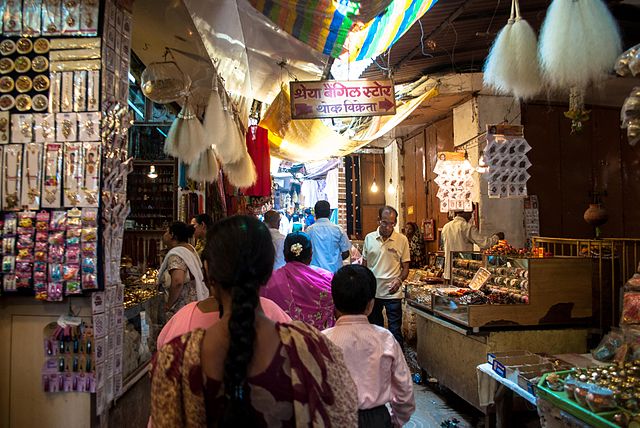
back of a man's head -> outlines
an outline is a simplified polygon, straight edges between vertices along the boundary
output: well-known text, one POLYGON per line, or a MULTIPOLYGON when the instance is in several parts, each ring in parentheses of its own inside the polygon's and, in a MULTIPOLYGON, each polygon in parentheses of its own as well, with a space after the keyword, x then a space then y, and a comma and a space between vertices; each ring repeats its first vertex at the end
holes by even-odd
POLYGON ((468 221, 472 218, 472 214, 471 212, 467 212, 459 211, 455 213, 456 216, 464 218, 467 222, 468 221))
POLYGON ((264 214, 264 223, 270 228, 274 229, 278 229, 279 227, 280 219, 280 215, 277 211, 272 210, 268 211, 264 214))
POLYGON ((336 309, 343 314, 348 315, 357 315, 364 314, 370 301, 375 298, 376 286, 376 279, 372 272, 366 267, 359 265, 348 265, 339 269, 334 276, 331 284, 332 296, 334 303, 336 309))
POLYGON ((328 201, 324 200, 319 200, 315 205, 314 210, 316 218, 329 218, 331 213, 330 203, 328 201))

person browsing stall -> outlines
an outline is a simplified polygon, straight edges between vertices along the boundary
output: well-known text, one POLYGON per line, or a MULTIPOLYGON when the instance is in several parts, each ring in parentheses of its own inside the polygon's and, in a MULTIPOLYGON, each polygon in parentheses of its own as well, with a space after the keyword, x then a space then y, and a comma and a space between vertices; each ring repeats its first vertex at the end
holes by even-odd
POLYGON ((277 211, 271 210, 264 213, 264 222, 267 226, 271 235, 275 251, 275 259, 273 269, 276 270, 285 265, 284 254, 284 244, 285 236, 279 231, 281 219, 281 215, 277 211))
POLYGON ((445 256, 444 279, 450 279, 451 261, 451 252, 460 251, 473 251, 474 244, 483 249, 484 249, 496 244, 499 240, 504 239, 504 233, 499 232, 489 236, 481 233, 476 226, 469 223, 473 213, 460 211, 455 213, 455 217, 443 227, 441 234, 445 256))
POLYGON ((377 230, 368 234, 365 238, 363 248, 363 265, 369 267, 376 278, 377 286, 374 306, 369 318, 370 322, 380 326, 385 326, 382 311, 385 308, 389 329, 400 345, 404 346, 402 332, 402 284, 409 274, 410 252, 407 237, 393 230, 397 223, 398 212, 392 207, 384 206, 379 209, 378 222, 379 226, 377 230))
POLYGON ((213 224, 213 220, 210 215, 205 213, 201 213, 194 217, 191 221, 191 225, 194 226, 194 230, 195 248, 198 254, 201 255, 205 245, 206 234, 209 227, 213 224))
POLYGON ((407 423, 415 409, 415 404, 411 374, 400 346, 391 333, 383 328, 369 323, 367 316, 371 313, 375 302, 376 286, 376 278, 368 268, 358 265, 350 265, 342 268, 334 275, 331 288, 337 319, 335 327, 324 330, 324 334, 343 351, 345 362, 357 388, 359 415, 359 428, 398 427, 407 423), (387 409, 386 404, 390 404, 391 415, 387 409))
POLYGON ((312 242, 313 252, 312 265, 322 268, 334 273, 342 267, 343 261, 349 257, 350 253, 351 244, 345 232, 339 226, 332 223, 329 219, 331 212, 329 201, 321 200, 315 204, 314 211, 317 219, 315 223, 307 228, 306 232, 309 236, 312 242))
POLYGON ((151 368, 151 422, 155 428, 194 427, 216 426, 223 427, 310 426, 312 421, 333 427, 353 427, 357 425, 357 389, 350 376, 345 376, 346 369, 341 350, 314 328, 300 322, 284 324, 274 322, 265 315, 259 303, 259 290, 269 279, 273 271, 274 250, 268 228, 254 216, 232 216, 214 224, 208 233, 206 246, 203 253, 205 276, 224 312, 220 320, 205 330, 198 329, 171 340, 156 353, 151 368))

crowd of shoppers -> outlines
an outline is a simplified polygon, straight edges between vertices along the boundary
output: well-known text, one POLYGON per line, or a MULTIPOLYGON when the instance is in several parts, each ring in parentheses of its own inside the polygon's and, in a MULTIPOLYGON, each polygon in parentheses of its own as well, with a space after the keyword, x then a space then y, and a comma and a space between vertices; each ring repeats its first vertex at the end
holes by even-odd
POLYGON ((202 426, 281 427, 306 426, 353 427, 397 427, 407 423, 415 408, 411 376, 402 351, 402 332, 401 286, 409 267, 409 244, 406 237, 394 231, 398 213, 391 207, 380 208, 378 229, 366 236, 361 265, 342 265, 350 256, 351 244, 343 230, 329 221, 329 204, 319 200, 314 209, 314 222, 306 225, 306 230, 282 235, 280 214, 274 211, 266 212, 263 223, 251 216, 234 216, 209 224, 196 218, 192 226, 174 223, 165 234, 165 243, 170 249, 162 266, 170 277, 167 307, 170 318, 158 338, 158 349, 152 366, 152 402, 150 427, 202 426), (200 224, 206 233, 202 240, 201 265, 196 250, 187 243, 200 224), (389 331, 383 327, 382 308, 387 312, 389 331))

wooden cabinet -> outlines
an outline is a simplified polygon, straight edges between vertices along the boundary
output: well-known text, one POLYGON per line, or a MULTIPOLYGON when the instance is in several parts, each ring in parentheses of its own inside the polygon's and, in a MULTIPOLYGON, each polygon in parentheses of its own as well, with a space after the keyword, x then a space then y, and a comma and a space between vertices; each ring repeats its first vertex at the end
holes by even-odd
POLYGON ((127 186, 127 193, 131 206, 131 213, 128 218, 127 230, 160 230, 164 231, 177 216, 177 166, 175 161, 150 161, 134 160, 134 170, 129 174, 127 186), (153 178, 149 176, 152 165, 158 177, 153 178))

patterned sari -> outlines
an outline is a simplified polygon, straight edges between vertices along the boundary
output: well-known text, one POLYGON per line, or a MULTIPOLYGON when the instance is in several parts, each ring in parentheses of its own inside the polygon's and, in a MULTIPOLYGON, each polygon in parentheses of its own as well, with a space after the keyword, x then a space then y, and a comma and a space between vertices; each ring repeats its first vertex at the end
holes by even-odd
POLYGON ((293 320, 299 320, 311 325, 320 330, 331 327, 335 324, 334 313, 334 306, 331 294, 331 281, 334 275, 325 269, 309 266, 303 263, 294 261, 286 263, 283 267, 275 271, 267 284, 261 290, 261 296, 270 299, 280 306, 293 320))
MULTIPOLYGON (((285 388, 291 396, 289 403, 277 403, 277 397, 272 397, 272 406, 256 406, 253 396, 259 389, 261 395, 260 402, 264 403, 265 389, 251 384, 253 378, 248 379, 252 397, 251 404, 256 414, 265 426, 326 427, 358 427, 357 388, 350 376, 344 376, 348 372, 340 350, 316 330, 300 322, 276 325, 283 350, 275 356, 280 359, 276 367, 272 366, 267 371, 276 370, 285 374, 291 388, 285 388), (288 404, 294 410, 286 424, 276 413, 282 410, 284 404, 288 404)), ((151 417, 154 428, 175 427, 205 427, 213 409, 205 404, 211 402, 205 398, 208 386, 204 380, 200 358, 204 330, 199 329, 172 340, 155 355, 152 370, 152 384, 151 417)))

